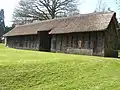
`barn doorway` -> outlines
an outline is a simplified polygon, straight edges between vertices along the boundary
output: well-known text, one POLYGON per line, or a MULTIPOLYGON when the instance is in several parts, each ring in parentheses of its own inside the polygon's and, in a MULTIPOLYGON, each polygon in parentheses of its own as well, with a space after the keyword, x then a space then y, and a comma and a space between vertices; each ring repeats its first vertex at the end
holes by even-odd
POLYGON ((51 37, 48 33, 48 31, 41 31, 43 32, 39 32, 40 37, 39 41, 40 39, 39 50, 40 51, 45 51, 50 52, 51 50, 51 37))

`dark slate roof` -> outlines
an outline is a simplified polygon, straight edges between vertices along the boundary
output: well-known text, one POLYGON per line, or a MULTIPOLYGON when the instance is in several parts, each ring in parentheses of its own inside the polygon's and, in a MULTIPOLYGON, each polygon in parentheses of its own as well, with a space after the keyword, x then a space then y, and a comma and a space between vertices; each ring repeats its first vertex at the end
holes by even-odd
POLYGON ((65 33, 80 32, 84 32, 97 31, 101 31, 105 30, 108 26, 112 18, 115 13, 113 12, 102 12, 98 13, 84 14, 83 14, 79 16, 69 17, 59 19, 47 20, 36 23, 29 24, 27 25, 23 25, 16 27, 12 30, 3 36, 9 36, 22 35, 37 34, 38 31, 50 31, 49 34, 58 34, 65 33))

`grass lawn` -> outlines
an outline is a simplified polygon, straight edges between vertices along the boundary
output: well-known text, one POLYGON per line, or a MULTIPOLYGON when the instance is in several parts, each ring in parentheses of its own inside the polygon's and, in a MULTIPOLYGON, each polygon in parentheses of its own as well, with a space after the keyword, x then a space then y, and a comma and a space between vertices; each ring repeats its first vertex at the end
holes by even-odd
POLYGON ((1 44, 0 45, 0 90, 120 90, 120 59, 108 58, 100 57, 88 56, 76 55, 64 54, 54 53, 42 52, 23 50, 18 50, 14 49, 6 48, 1 44))

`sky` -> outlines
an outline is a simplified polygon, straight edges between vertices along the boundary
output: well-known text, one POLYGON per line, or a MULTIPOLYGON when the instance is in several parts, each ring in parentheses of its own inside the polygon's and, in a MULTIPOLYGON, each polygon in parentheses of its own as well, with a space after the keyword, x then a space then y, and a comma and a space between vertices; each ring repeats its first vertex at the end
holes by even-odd
MULTIPOLYGON (((4 9, 5 15, 5 25, 7 26, 11 26, 12 24, 12 15, 15 7, 17 7, 20 0, 1 0, 0 3, 0 9, 4 9)), ((78 3, 78 9, 79 9, 81 14, 90 13, 92 13, 95 9, 97 5, 98 1, 99 0, 83 0, 85 1, 81 4, 78 3)), ((115 1, 117 0, 102 0, 107 4, 106 7, 109 7, 111 10, 116 12, 117 14, 117 19, 120 15, 120 14, 118 10, 117 11, 117 6, 115 1)), ((81 0, 78 1, 80 2, 81 0)))
MULTIPOLYGON (((90 13, 94 12, 98 4, 98 0, 85 0, 85 2, 79 6, 80 12, 81 13, 85 14, 86 13, 90 13)), ((118 6, 117 8, 118 5, 116 3, 117 0, 103 0, 101 1, 105 2, 106 6, 106 8, 110 8, 110 10, 115 11, 117 15, 117 19, 118 18, 120 17, 120 11, 118 11, 118 6)), ((119 19, 119 21, 120 21, 120 20, 119 19)))
POLYGON ((5 21, 5 25, 7 26, 11 26, 12 22, 11 23, 12 19, 12 16, 14 9, 18 4, 18 2, 21 0, 0 0, 0 9, 4 9, 5 21))

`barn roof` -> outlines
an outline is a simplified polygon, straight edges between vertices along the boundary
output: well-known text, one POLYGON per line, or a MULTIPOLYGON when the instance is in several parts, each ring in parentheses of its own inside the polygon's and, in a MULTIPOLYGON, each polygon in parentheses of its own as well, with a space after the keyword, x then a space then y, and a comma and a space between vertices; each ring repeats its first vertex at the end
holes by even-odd
POLYGON ((115 13, 113 12, 107 12, 101 13, 102 12, 98 13, 84 14, 83 15, 71 17, 63 18, 59 19, 47 20, 36 23, 29 24, 27 25, 23 25, 16 27, 12 30, 3 36, 9 36, 22 35, 37 34, 38 31, 50 31, 49 34, 57 34, 64 33, 81 32, 85 32, 96 31, 100 31, 105 30, 108 26, 112 18, 115 13))
POLYGON ((16 27, 4 35, 5 36, 11 36, 22 35, 26 35, 37 34, 38 31, 49 31, 54 27, 56 26, 59 21, 60 20, 55 19, 57 20, 48 20, 50 21, 47 20, 35 23, 28 24, 24 25, 20 25, 16 27))

